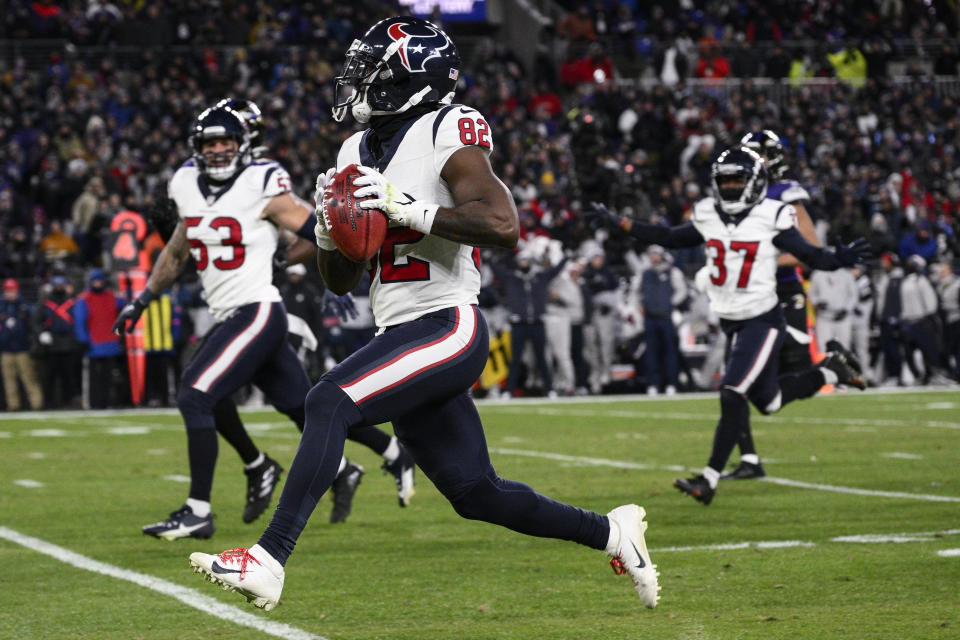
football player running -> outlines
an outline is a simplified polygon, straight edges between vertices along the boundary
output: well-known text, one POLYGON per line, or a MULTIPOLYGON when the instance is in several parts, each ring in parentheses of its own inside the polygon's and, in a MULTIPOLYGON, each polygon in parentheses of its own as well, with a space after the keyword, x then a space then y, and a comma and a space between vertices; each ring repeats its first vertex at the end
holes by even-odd
MULTIPOLYGON (((779 358, 779 373, 797 372, 809 368, 812 364, 809 346, 811 340, 807 330, 807 295, 798 274, 799 259, 788 253, 781 253, 777 260, 777 295, 786 321, 786 332, 779 358)), ((764 160, 770 182, 767 191, 768 198, 792 204, 797 213, 797 227, 804 239, 814 246, 820 246, 806 203, 810 200, 809 194, 797 181, 784 178, 788 170, 782 142, 777 134, 770 130, 762 130, 745 134, 740 141, 741 146, 753 150, 764 160)), ((765 471, 756 450, 749 425, 739 438, 740 462, 733 471, 721 475, 721 479, 750 479, 764 477, 765 471)), ((829 344, 825 348, 838 351, 845 349, 841 344, 829 344)), ((852 354, 845 352, 846 357, 852 359, 852 354)))
MULTIPOLYGON (((276 409, 290 417, 302 430, 304 401, 310 382, 287 339, 287 317, 279 293, 272 283, 272 258, 277 246, 278 226, 290 229, 305 237, 312 237, 315 218, 307 206, 290 192, 290 176, 277 162, 253 158, 250 130, 243 116, 229 106, 217 105, 198 115, 189 141, 194 155, 177 170, 167 190, 180 219, 156 263, 143 293, 119 313, 113 330, 121 334, 133 327, 149 303, 176 280, 192 252, 211 313, 218 324, 210 330, 183 374, 176 399, 187 430, 191 482, 187 502, 164 520, 142 527, 145 534, 169 540, 187 537, 208 538, 215 532, 210 497, 218 450, 217 431, 218 417, 227 438, 247 464, 248 488, 244 520, 250 523, 266 508, 283 469, 251 443, 232 405, 221 402, 249 381, 259 386, 276 409)), ((342 459, 339 469, 345 474, 343 498, 352 498, 363 469, 342 459)))
MULTIPOLYGON (((391 224, 378 254, 372 260, 371 302, 379 332, 370 343, 324 375, 307 396, 305 430, 274 516, 256 545, 215 554, 195 553, 189 557, 194 569, 269 611, 280 599, 287 561, 314 507, 333 480, 349 427, 393 421, 395 431, 422 471, 462 517, 494 523, 528 535, 569 540, 607 552, 616 572, 629 574, 644 605, 654 608, 658 599, 657 573, 646 550, 644 510, 636 505, 623 505, 604 515, 557 502, 521 483, 499 477, 491 463, 480 418, 468 391, 488 360, 488 328, 476 305, 480 282, 477 247, 514 248, 519 232, 518 212, 508 190, 492 171, 488 158, 493 146, 490 124, 475 108, 451 103, 461 62, 453 42, 437 27, 421 18, 397 17, 378 22, 350 46, 337 84, 334 117, 341 121, 347 114, 370 127, 343 142, 336 165, 362 164, 356 197, 371 197, 363 206, 384 212, 391 224)), ((351 290, 367 265, 350 262, 335 249, 321 216, 316 231, 321 271, 328 285, 337 293, 351 290)))
POLYGON ((730 347, 720 394, 720 416, 709 461, 701 473, 692 478, 675 480, 674 486, 707 506, 712 501, 721 473, 741 433, 749 427, 749 400, 763 414, 776 412, 791 401, 813 396, 823 385, 840 383, 864 388, 858 366, 843 351, 831 352, 818 366, 779 376, 778 357, 786 333, 784 315, 776 294, 777 257, 787 251, 815 269, 833 270, 860 262, 870 245, 862 238, 833 252, 808 243, 797 229, 796 207, 767 197, 768 177, 764 162, 755 152, 740 146, 723 151, 711 168, 714 195, 695 203, 691 223, 671 228, 616 217, 599 204, 593 204, 593 215, 600 223, 618 227, 641 241, 673 248, 705 245, 708 261, 703 278, 712 311, 719 317, 730 347))
MULTIPOLYGON (((399 507, 409 506, 415 491, 415 467, 413 461, 396 438, 373 426, 351 429, 347 439, 363 444, 385 459, 380 468, 391 475, 396 483, 399 507)), ((364 472, 363 468, 344 459, 341 471, 332 485, 333 503, 330 518, 331 523, 344 522, 351 511, 353 495, 364 472)), ((260 109, 254 101, 238 98, 226 98, 216 105, 232 108, 242 116, 250 131, 251 152, 254 159, 265 159, 267 152, 265 122, 260 109)), ((249 440, 236 412, 232 399, 226 397, 216 405, 217 430, 230 442, 249 440)), ((326 288, 322 294, 325 307, 333 310, 344 319, 357 313, 351 295, 338 296, 326 288)), ((248 511, 253 504, 260 506, 258 514, 269 504, 269 496, 262 481, 258 486, 255 477, 248 475, 248 511)), ((300 258, 294 257, 301 245, 305 245, 311 257, 316 250, 314 236, 311 230, 308 238, 304 233, 287 249, 286 258, 289 263, 308 259, 307 252, 300 258)), ((308 210, 312 222, 316 217, 308 210)), ((245 512, 244 521, 250 522, 245 512)), ((251 446, 243 450, 250 452, 251 446)))

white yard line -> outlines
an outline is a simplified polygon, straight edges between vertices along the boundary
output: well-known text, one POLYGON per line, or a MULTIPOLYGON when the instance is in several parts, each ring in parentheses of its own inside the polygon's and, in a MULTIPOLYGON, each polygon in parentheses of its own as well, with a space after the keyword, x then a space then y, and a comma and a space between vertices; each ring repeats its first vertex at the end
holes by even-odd
MULTIPOLYGON (((171 597, 189 606, 227 622, 251 628, 271 636, 288 640, 326 640, 328 639, 289 625, 261 618, 234 606, 225 604, 193 589, 149 575, 97 561, 46 541, 20 533, 6 527, 0 526, 0 537, 31 550, 48 556, 76 568, 123 580, 171 597)), ((186 573, 186 561, 183 569, 186 573)))
MULTIPOLYGON (((678 412, 656 411, 586 409, 576 409, 560 407, 541 407, 531 404, 526 406, 517 406, 503 405, 495 407, 495 413, 501 413, 524 415, 571 416, 641 420, 659 419, 664 420, 685 420, 699 422, 715 422, 719 414, 707 412, 678 412)), ((822 425, 837 425, 871 427, 922 427, 960 430, 960 422, 937 420, 912 420, 853 418, 818 418, 798 416, 771 416, 753 415, 750 421, 758 423, 788 423, 822 425)))
MULTIPOLYGON (((490 453, 547 459, 576 464, 642 470, 660 470, 684 472, 692 469, 677 465, 653 465, 600 458, 594 458, 520 449, 490 447, 490 453)), ((938 502, 960 502, 960 497, 882 491, 804 482, 767 476, 758 480, 785 486, 856 495, 907 499, 938 502)))

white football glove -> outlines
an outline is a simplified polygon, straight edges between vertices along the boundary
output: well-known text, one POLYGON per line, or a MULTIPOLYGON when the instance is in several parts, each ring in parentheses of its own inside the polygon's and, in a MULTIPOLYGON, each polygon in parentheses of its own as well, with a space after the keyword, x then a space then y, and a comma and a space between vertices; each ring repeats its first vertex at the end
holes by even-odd
POLYGON ((326 251, 332 251, 336 249, 336 244, 330 239, 326 208, 326 199, 324 195, 325 188, 331 183, 336 171, 336 167, 331 167, 325 172, 318 175, 316 180, 315 201, 315 211, 317 219, 317 223, 314 230, 316 243, 319 248, 326 251))
POLYGON ((370 198, 359 203, 360 207, 366 209, 379 209, 392 221, 425 234, 429 234, 434 222, 439 205, 415 200, 409 197, 374 168, 358 165, 359 171, 364 175, 354 180, 354 186, 362 187, 355 192, 356 198, 370 198))

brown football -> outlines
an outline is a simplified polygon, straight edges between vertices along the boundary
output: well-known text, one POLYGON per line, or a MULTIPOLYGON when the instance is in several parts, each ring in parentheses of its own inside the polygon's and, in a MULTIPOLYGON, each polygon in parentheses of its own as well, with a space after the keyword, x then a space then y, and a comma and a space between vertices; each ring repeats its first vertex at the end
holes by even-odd
POLYGON ((359 188, 354 186, 353 180, 363 175, 354 163, 338 171, 324 191, 326 201, 328 224, 330 237, 344 256, 356 262, 364 262, 375 255, 384 241, 387 229, 387 218, 381 211, 373 209, 362 209, 354 193, 359 188))

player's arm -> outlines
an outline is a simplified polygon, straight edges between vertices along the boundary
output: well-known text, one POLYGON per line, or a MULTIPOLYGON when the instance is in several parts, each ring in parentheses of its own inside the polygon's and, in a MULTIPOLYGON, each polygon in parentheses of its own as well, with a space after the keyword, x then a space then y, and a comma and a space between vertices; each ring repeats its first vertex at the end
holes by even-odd
POLYGON ((814 269, 831 270, 852 266, 864 260, 870 248, 869 243, 863 238, 859 238, 847 245, 838 247, 836 251, 818 247, 808 243, 796 227, 792 227, 778 233, 773 240, 774 245, 782 251, 791 253, 804 263, 814 269))
MULTIPOLYGON (((811 218, 804 205, 799 202, 793 202, 793 206, 796 211, 797 221, 797 227, 804 239, 810 244, 814 246, 819 246, 819 241, 811 218)), ((787 253, 781 253, 777 261, 777 267, 792 267, 797 266, 801 263, 794 255, 787 253)))
POLYGON ((617 216, 600 203, 592 202, 587 213, 591 226, 600 227, 616 228, 647 244, 656 244, 669 248, 681 248, 694 247, 704 243, 704 239, 693 225, 689 223, 673 227, 644 223, 629 218, 617 216))
POLYGON ((189 245, 186 235, 186 228, 181 220, 177 225, 164 248, 160 253, 143 292, 137 299, 123 307, 118 315, 112 329, 113 333, 122 334, 134 327, 140 316, 152 300, 156 299, 160 293, 172 285, 178 277, 190 256, 189 245))
POLYGON ((309 204, 291 192, 285 192, 274 196, 268 202, 261 215, 275 224, 279 227, 292 231, 299 237, 312 242, 314 238, 314 230, 317 220, 309 204))
POLYGON ((444 164, 440 175, 449 188, 454 200, 453 208, 414 199, 404 193, 375 169, 363 166, 358 167, 364 175, 354 180, 354 185, 362 187, 355 192, 356 198, 371 197, 359 204, 364 208, 381 210, 393 221, 427 235, 435 235, 463 244, 480 247, 514 248, 519 238, 519 217, 511 193, 494 173, 485 152, 473 145, 456 150, 444 164))

